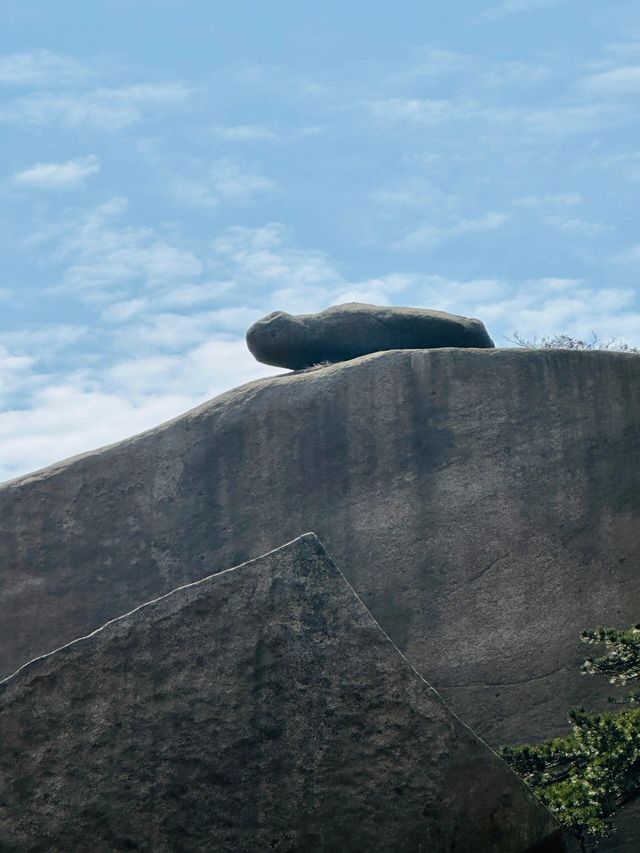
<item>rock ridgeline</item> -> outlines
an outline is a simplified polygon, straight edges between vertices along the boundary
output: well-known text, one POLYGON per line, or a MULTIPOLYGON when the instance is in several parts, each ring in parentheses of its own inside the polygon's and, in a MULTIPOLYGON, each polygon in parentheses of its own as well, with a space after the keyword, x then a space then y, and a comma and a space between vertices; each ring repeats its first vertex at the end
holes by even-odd
POLYGON ((345 361, 375 352, 399 349, 428 349, 448 347, 492 348, 494 344, 481 321, 437 311, 417 308, 384 307, 361 303, 348 303, 332 307, 320 313, 294 316, 285 312, 275 312, 256 322, 247 332, 247 345, 257 360, 267 364, 298 370, 320 364, 345 361))
MULTIPOLYGON (((625 353, 503 350, 472 348, 402 350, 397 347, 315 370, 273 377, 234 390, 169 423, 126 442, 57 465, 0 487, 0 673, 9 674, 24 662, 90 632, 133 607, 206 575, 210 566, 233 567, 311 529, 317 532, 381 627, 462 719, 492 746, 541 740, 566 732, 568 708, 607 706, 610 685, 578 673, 584 650, 578 638, 584 627, 635 624, 640 606, 640 357, 625 353)), ((637 850, 640 822, 631 815, 624 839, 618 835, 611 850, 637 850)))
POLYGON ((458 853, 512 853, 529 849, 564 850, 557 823, 512 771, 442 704, 437 695, 391 644, 312 534, 305 536, 257 560, 182 588, 29 665, 0 685, 0 774, 4 783, 0 804, 0 849, 5 850, 93 850, 216 851, 220 853, 343 851, 389 853, 454 850, 458 853))

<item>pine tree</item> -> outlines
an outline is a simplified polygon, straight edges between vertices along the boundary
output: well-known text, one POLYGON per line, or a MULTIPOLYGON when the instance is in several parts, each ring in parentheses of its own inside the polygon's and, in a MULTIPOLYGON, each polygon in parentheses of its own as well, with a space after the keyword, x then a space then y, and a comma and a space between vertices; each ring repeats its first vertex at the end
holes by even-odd
MULTIPOLYGON (((632 689, 624 699, 609 701, 628 704, 623 710, 589 713, 582 709, 573 709, 569 715, 571 730, 569 734, 540 744, 503 748, 500 753, 558 818, 568 831, 578 839, 582 850, 586 852, 588 842, 597 845, 597 839, 608 835, 613 829, 611 818, 623 804, 640 794, 640 709, 632 706, 640 701, 640 691, 632 689)), ((605 646, 605 655, 585 660, 582 670, 586 675, 607 674, 610 683, 627 687, 640 677, 640 624, 623 631, 600 628, 582 633, 581 638, 586 643, 605 646)))

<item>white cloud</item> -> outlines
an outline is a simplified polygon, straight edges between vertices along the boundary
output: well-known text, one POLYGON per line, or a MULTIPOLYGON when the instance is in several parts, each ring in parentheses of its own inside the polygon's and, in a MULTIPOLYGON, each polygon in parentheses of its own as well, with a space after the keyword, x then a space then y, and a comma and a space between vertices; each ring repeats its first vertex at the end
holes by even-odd
POLYGON ((339 273, 322 252, 297 248, 289 244, 287 231, 281 224, 272 223, 257 229, 231 228, 214 242, 214 251, 219 263, 223 265, 228 279, 234 281, 236 293, 243 295, 245 305, 249 310, 241 316, 243 323, 239 328, 245 328, 260 316, 271 311, 284 309, 292 313, 304 313, 322 310, 332 304, 349 301, 370 301, 386 305, 410 286, 413 277, 401 274, 391 274, 372 279, 351 282, 339 273))
POLYGON ((522 13, 555 7, 572 1, 570 0, 503 0, 499 4, 486 10, 481 17, 489 19, 498 19, 513 14, 522 13))
POLYGON ((130 396, 87 389, 68 380, 42 388, 30 399, 28 408, 0 412, 0 480, 8 479, 90 449, 106 445, 132 434, 142 431, 170 418, 191 405, 192 401, 187 395, 159 395, 137 401, 130 396))
MULTIPOLYGON (((155 269, 156 261, 139 261, 163 236, 152 229, 116 228, 112 220, 124 211, 124 201, 115 199, 72 228, 77 244, 69 245, 66 232, 64 250, 73 270, 79 253, 89 271, 96 265, 102 274, 115 262, 117 275, 108 280, 120 282, 122 277, 141 275, 143 281, 154 280, 153 291, 143 294, 140 290, 103 308, 103 317, 114 326, 100 328, 100 339, 93 350, 85 330, 68 325, 56 332, 50 328, 33 330, 21 339, 0 337, 0 366, 5 401, 13 400, 12 409, 0 414, 0 479, 51 463, 56 459, 115 441, 169 419, 220 392, 275 370, 256 364, 242 340, 246 329, 256 319, 275 308, 295 312, 317 311, 341 301, 370 301, 379 304, 413 304, 480 317, 501 346, 505 335, 516 329, 529 337, 563 332, 588 338, 592 330, 604 338, 617 336, 639 344, 640 318, 634 308, 633 289, 613 286, 593 288, 586 281, 557 276, 517 282, 489 278, 461 281, 444 277, 397 273, 356 281, 345 278, 323 253, 292 245, 288 231, 277 222, 259 228, 228 228, 209 245, 209 255, 191 256, 197 261, 197 270, 214 269, 220 280, 184 282, 179 275, 161 278, 155 269), (48 340, 65 346, 65 372, 43 374, 48 340), (85 331, 84 346, 77 349, 75 370, 70 349, 75 336, 85 331), (100 354, 110 346, 110 355, 105 358, 100 354)), ((505 221, 504 214, 440 223, 441 230, 460 234, 497 228, 505 221)), ((580 202, 570 194, 553 194, 554 203, 571 211, 580 202)), ((57 362, 46 362, 50 372, 57 362)), ((533 210, 539 201, 527 202, 533 210)))
MULTIPOLYGON (((501 268, 509 268, 527 227, 539 219, 560 230, 589 234, 605 226, 585 221, 589 193, 575 158, 601 158, 612 149, 600 136, 578 146, 565 144, 561 136, 607 128, 625 112, 593 94, 613 65, 588 65, 592 83, 581 87, 574 80, 587 73, 580 65, 498 62, 428 48, 400 62, 357 65, 346 89, 327 73, 310 101, 298 79, 292 95, 283 69, 263 73, 270 79, 250 85, 252 104, 260 95, 292 98, 294 121, 325 123, 332 135, 325 150, 341 171, 349 166, 349 148, 370 134, 356 187, 345 183, 348 227, 360 226, 358 208, 376 167, 387 183, 360 212, 384 224, 385 245, 361 254, 360 264, 379 262, 384 275, 347 275, 327 253, 297 243, 283 225, 223 228, 229 221, 244 225, 263 221, 236 206, 262 199, 283 201, 273 179, 283 170, 269 167, 281 146, 317 129, 274 124, 240 123, 247 113, 233 89, 233 113, 221 102, 207 118, 208 94, 197 111, 184 110, 185 126, 127 132, 119 143, 127 180, 136 159, 157 170, 159 189, 181 192, 183 200, 217 213, 207 216, 183 210, 153 211, 153 227, 141 227, 138 218, 152 197, 144 187, 143 205, 126 217, 126 201, 117 198, 81 216, 58 204, 52 216, 37 197, 38 217, 48 225, 30 241, 27 258, 50 291, 51 316, 94 316, 91 330, 36 328, 23 336, 0 337, 0 362, 6 412, 0 419, 0 471, 25 470, 154 425, 227 388, 267 372, 252 359, 241 338, 252 321, 272 310, 317 311, 335 303, 354 300, 388 304, 419 304, 482 317, 497 338, 516 327, 530 335, 558 332, 626 336, 638 321, 630 289, 617 286, 615 263, 608 266, 606 288, 570 278, 569 258, 548 267, 546 278, 509 281, 487 277, 463 281, 406 272, 406 264, 391 266, 387 248, 422 249, 461 239, 478 241, 478 270, 491 269, 483 241, 498 247, 501 268), (507 211, 500 201, 516 170, 522 199, 507 211), (184 145, 180 181, 168 172, 176 169, 176 146, 184 145), (509 212, 513 215, 513 248, 503 239, 509 212), (539 176, 558 192, 546 195, 534 187, 539 176), (237 124, 209 126, 226 114, 237 116, 237 124)), ((190 100, 187 86, 120 86, 112 74, 97 83, 59 71, 38 77, 28 64, 1 65, 0 77, 39 87, 37 91, 13 93, 0 109, 5 120, 20 120, 41 139, 57 141, 59 128, 76 134, 98 129, 112 155, 115 132, 157 115, 165 116, 190 100)), ((89 179, 90 161, 63 159, 99 149, 91 146, 34 155, 14 178, 15 185, 68 187, 89 179)), ((343 222, 337 220, 322 238, 326 247, 342 228, 336 245, 351 263, 343 222)), ((439 269, 466 264, 468 259, 444 252, 437 257, 439 269)), ((535 267, 560 255, 554 242, 547 253, 534 252, 535 267)), ((633 270, 640 262, 640 247, 632 247, 624 260, 633 270)), ((627 150, 629 168, 635 163, 631 136, 614 150, 627 150)), ((37 282, 33 276, 25 290, 30 300, 37 282)), ((608 57, 619 66, 637 59, 608 57)), ((524 5, 511 2, 509 12, 524 11, 524 5)), ((352 228, 353 246, 364 235, 352 228)), ((326 214, 325 199, 317 209, 326 214)))
POLYGON ((546 335, 567 334, 587 340, 594 331, 601 339, 620 338, 633 345, 640 345, 640 312, 634 308, 635 293, 632 288, 616 287, 593 287, 583 280, 555 277, 548 277, 517 282, 498 279, 461 281, 440 276, 417 277, 412 287, 412 294, 420 294, 419 301, 414 298, 414 303, 444 311, 479 317, 484 321, 498 346, 509 346, 507 339, 515 329, 529 339, 546 335))
POLYGON ((245 125, 223 126, 222 125, 212 127, 210 132, 215 136, 222 139, 232 141, 269 141, 276 138, 276 134, 268 128, 258 125, 245 125))
POLYGON ((631 181, 640 181, 640 151, 634 150, 613 154, 607 155, 600 160, 603 166, 616 169, 623 173, 626 180, 631 181))
POLYGON ((42 85, 51 86, 76 82, 85 78, 87 73, 84 67, 70 57, 60 56, 44 50, 0 56, 0 85, 18 86, 42 85))
POLYGON ((515 204, 519 206, 545 210, 572 207, 578 206, 582 204, 584 199, 580 193, 574 192, 559 193, 547 194, 543 196, 527 196, 516 199, 515 204))
POLYGON ((373 192, 372 197, 377 209, 384 208, 389 208, 391 217, 395 219, 402 209, 413 211, 426 211, 433 216, 440 215, 452 212, 459 208, 463 201, 459 195, 444 191, 438 186, 419 177, 415 177, 407 181, 402 181, 394 186, 373 192))
POLYGON ((628 118, 627 113, 616 106, 605 102, 591 103, 568 103, 552 104, 544 108, 525 106, 511 107, 502 105, 485 97, 438 99, 401 98, 381 99, 367 102, 366 107, 374 119, 385 124, 399 124, 416 127, 417 131, 423 135, 425 127, 445 125, 454 122, 477 122, 480 126, 484 125, 531 140, 541 137, 545 139, 589 132, 611 126, 628 118))
POLYGON ((378 66, 379 70, 376 74, 377 81, 392 86, 402 85, 407 82, 415 83, 416 79, 431 81, 439 78, 455 76, 469 70, 470 67, 476 65, 478 60, 474 55, 427 45, 412 51, 408 59, 403 59, 399 61, 382 63, 378 66))
POLYGON ((102 319, 109 323, 124 323, 139 315, 149 306, 148 300, 144 299, 132 299, 126 301, 114 303, 102 311, 101 315, 102 319))
POLYGON ((455 51, 433 47, 420 50, 412 60, 410 71, 411 76, 424 77, 437 77, 461 71, 469 67, 472 60, 470 55, 455 51))
POLYGON ((115 331, 114 338, 117 345, 120 341, 121 346, 137 353, 148 352, 181 351, 196 343, 202 343, 207 336, 215 334, 218 330, 215 320, 215 312, 203 312, 191 314, 184 314, 173 312, 160 312, 148 314, 139 318, 138 324, 132 329, 128 327, 115 331))
POLYGON ((406 250, 431 249, 450 239, 472 233, 491 231, 498 229, 508 221, 509 216, 503 213, 489 212, 479 219, 471 220, 462 220, 449 224, 440 224, 426 223, 413 230, 393 243, 393 248, 406 250))
POLYGON ((85 326, 60 323, 46 323, 40 326, 12 330, 0 333, 0 346, 12 351, 22 356, 27 355, 31 361, 44 360, 56 355, 62 350, 72 347, 87 335, 89 329, 85 326))
POLYGON ((368 108, 375 119, 385 122, 394 122, 403 121, 414 124, 427 125, 434 125, 441 124, 459 115, 459 109, 451 101, 443 99, 394 98, 382 100, 376 100, 369 103, 368 108))
POLYGON ((515 200, 514 205, 518 207, 528 208, 534 210, 545 224, 562 231, 591 236, 610 230, 612 226, 606 223, 588 221, 576 215, 573 210, 583 204, 584 198, 578 192, 566 192, 549 194, 542 196, 526 196, 515 200))
POLYGON ((397 298, 402 298, 398 295, 407 292, 415 280, 413 276, 402 274, 390 274, 384 277, 369 279, 362 282, 346 283, 342 291, 337 291, 331 301, 335 304, 350 302, 361 302, 382 305, 389 305, 397 298))
POLYGON ((556 228, 561 231, 570 232, 587 236, 593 236, 608 231, 612 230, 612 226, 607 223, 587 221, 578 217, 573 217, 555 216, 551 215, 543 218, 548 225, 556 228))
POLYGON ((37 163, 15 174, 12 178, 12 182, 17 185, 28 188, 57 189, 72 189, 78 187, 90 176, 98 172, 99 168, 98 158, 94 154, 90 156, 60 163, 37 163))
POLYGON ((232 291, 236 285, 231 281, 212 281, 199 284, 182 284, 171 288, 161 296, 161 301, 164 306, 179 308, 187 308, 215 301, 232 291))
POLYGON ((614 259, 621 264, 634 267, 640 267, 640 243, 638 243, 626 250, 617 254, 614 259))
POLYGON ((0 403, 3 407, 8 404, 14 395, 26 385, 34 365, 34 359, 28 356, 16 354, 0 343, 0 403))
POLYGON ((482 82, 491 86, 504 88, 516 86, 527 86, 548 80, 552 73, 550 66, 533 63, 511 61, 503 62, 486 72, 482 76, 482 82))
POLYGON ((135 325, 115 334, 119 341, 118 347, 135 345, 140 351, 177 350, 202 342, 221 331, 241 334, 260 316, 273 310, 285 308, 293 312, 316 311, 336 302, 353 300, 386 302, 409 285, 410 278, 398 274, 360 281, 349 281, 336 270, 323 253, 294 247, 289 242, 286 229, 277 222, 254 229, 237 227, 228 229, 211 243, 209 256, 200 258, 202 265, 221 271, 220 280, 187 283, 159 282, 153 287, 153 297, 144 303, 141 297, 131 300, 121 300, 106 308, 103 316, 116 322, 134 321, 135 325))
POLYGON ((117 88, 105 88, 81 92, 40 92, 8 102, 0 110, 0 121, 24 123, 39 126, 55 124, 71 128, 91 126, 103 131, 119 131, 139 121, 144 117, 159 110, 165 110, 183 102, 189 97, 191 90, 182 84, 162 85, 134 85, 117 88))
POLYGON ((547 277, 538 280, 540 285, 547 291, 566 291, 585 283, 579 279, 555 277, 547 277))
POLYGON ((177 198, 183 202, 197 206, 212 208, 224 203, 245 204, 252 201, 256 197, 272 190, 276 187, 273 181, 261 175, 243 171, 239 166, 228 159, 222 159, 215 162, 207 174, 200 181, 181 178, 174 181, 174 187, 177 198))
POLYGON ((586 104, 582 105, 566 105, 554 106, 543 109, 524 109, 516 111, 511 118, 522 123, 523 129, 546 137, 570 135, 588 132, 609 126, 623 118, 623 114, 606 104, 586 104))
POLYGON ((88 331, 85 327, 60 324, 45 324, 39 327, 2 332, 0 336, 0 417, 2 417, 1 410, 6 408, 9 414, 20 407, 19 401, 29 400, 34 393, 46 386, 50 379, 45 366, 56 358, 59 353, 73 347, 88 331))
POLYGON ((588 75, 581 80, 581 85, 586 89, 592 92, 610 95, 640 94, 640 65, 633 65, 588 75))
POLYGON ((139 396, 153 396, 159 393, 174 396, 185 394, 192 398, 195 404, 260 376, 271 375, 281 370, 256 363, 247 348, 243 338, 218 336, 205 340, 177 355, 155 354, 148 357, 130 358, 117 363, 106 372, 103 378, 105 386, 118 393, 139 396))
POLYGON ((247 200, 257 193, 268 191, 274 188, 274 182, 262 176, 243 172, 239 167, 229 160, 223 159, 214 164, 210 177, 212 193, 224 199, 229 199, 238 201, 247 200))
POLYGON ((636 38, 632 38, 624 41, 613 42, 606 45, 605 50, 611 55, 615 56, 618 61, 623 60, 629 61, 640 57, 640 40, 636 38))
POLYGON ((254 229, 238 227, 229 229, 213 242, 213 249, 219 263, 223 264, 228 277, 233 279, 240 292, 253 294, 265 304, 277 301, 284 292, 294 294, 295 304, 325 304, 335 290, 344 288, 344 280, 321 252, 297 249, 286 243, 287 231, 280 223, 271 223, 265 226, 254 229))
POLYGON ((88 293, 130 285, 136 283, 151 286, 164 283, 174 284, 178 281, 200 276, 204 264, 191 250, 178 245, 168 236, 149 228, 117 227, 111 223, 127 209, 127 201, 121 198, 114 198, 96 209, 81 220, 68 223, 60 244, 54 254, 54 259, 68 263, 61 287, 88 293))
MULTIPOLYGON (((0 482, 73 455, 106 445, 153 427, 234 386, 278 371, 255 362, 241 339, 210 340, 178 355, 123 360, 101 374, 90 375, 86 371, 64 377, 49 376, 45 386, 34 388, 26 407, 0 412, 0 482)), ((19 378, 31 367, 28 359, 10 362, 0 351, 0 389, 12 372, 19 378)))

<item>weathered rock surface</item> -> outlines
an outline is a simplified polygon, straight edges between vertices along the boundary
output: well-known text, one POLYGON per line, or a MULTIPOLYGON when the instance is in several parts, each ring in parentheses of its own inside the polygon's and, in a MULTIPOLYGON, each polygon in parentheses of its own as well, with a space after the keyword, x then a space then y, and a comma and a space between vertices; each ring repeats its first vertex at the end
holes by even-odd
POLYGON ((606 680, 578 674, 586 649, 579 641, 580 630, 601 624, 623 626, 638 622, 640 589, 640 357, 623 353, 455 349, 387 352, 309 372, 266 379, 235 390, 150 433, 5 485, 0 491, 0 671, 7 674, 29 659, 82 635, 146 600, 206 574, 209 566, 232 566, 265 552, 305 530, 316 531, 385 631, 466 722, 493 746, 547 738, 567 731, 567 709, 573 706, 597 707, 612 691, 606 680))
POLYGON ((546 841, 550 850, 564 850, 557 823, 506 765, 444 706, 437 695, 390 642, 311 533, 256 561, 180 589, 29 665, 0 685, 0 850, 97 850, 212 851, 234 853, 275 850, 303 853, 330 851, 386 853, 485 853, 517 853, 546 841))
POLYGON ((481 321, 437 311, 417 308, 388 307, 357 303, 349 303, 335 306, 316 314, 292 315, 285 312, 275 312, 258 321, 248 330, 246 338, 249 349, 259 362, 298 370, 325 362, 340 362, 376 352, 389 350, 452 347, 480 348, 493 347, 493 343, 481 321))

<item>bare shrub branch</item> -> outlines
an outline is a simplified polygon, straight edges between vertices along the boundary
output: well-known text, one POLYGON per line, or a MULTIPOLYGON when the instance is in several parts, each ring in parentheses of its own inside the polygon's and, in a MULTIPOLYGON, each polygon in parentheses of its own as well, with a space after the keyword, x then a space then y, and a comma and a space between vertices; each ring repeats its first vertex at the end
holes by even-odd
POLYGON ((523 348, 534 349, 551 349, 585 351, 613 351, 640 354, 640 348, 632 346, 617 338, 611 338, 607 340, 600 340, 596 334, 592 333, 591 339, 587 341, 564 334, 527 338, 515 329, 511 337, 506 339, 511 343, 523 348))

